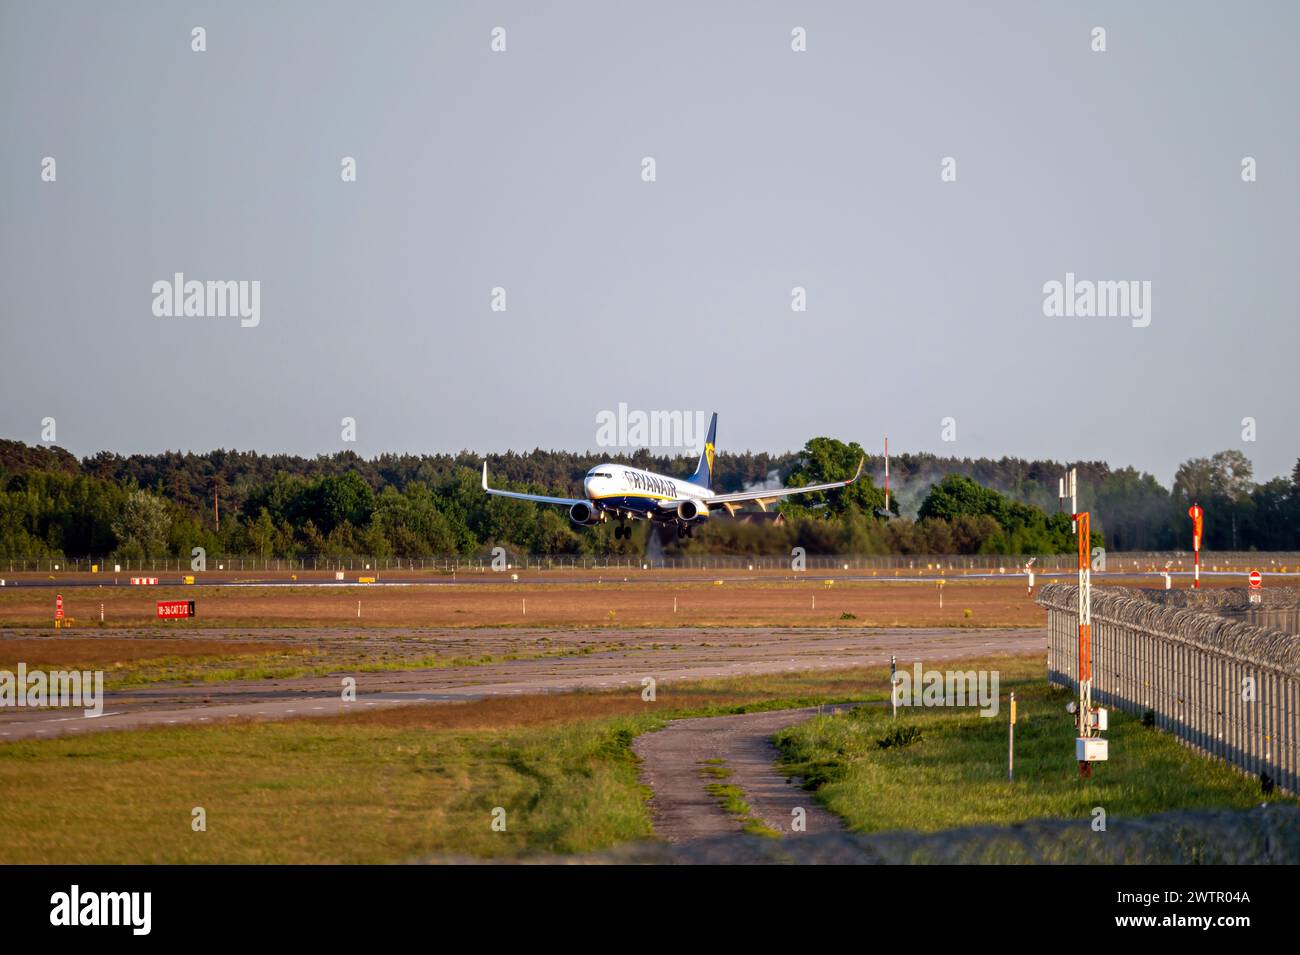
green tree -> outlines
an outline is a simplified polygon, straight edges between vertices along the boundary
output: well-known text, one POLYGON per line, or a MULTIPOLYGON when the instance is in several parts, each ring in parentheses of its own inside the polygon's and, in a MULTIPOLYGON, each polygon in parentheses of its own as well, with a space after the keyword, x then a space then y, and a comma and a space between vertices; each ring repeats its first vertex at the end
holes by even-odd
POLYGON ((273 556, 276 539, 276 528, 275 523, 267 509, 262 507, 255 521, 249 522, 248 529, 248 535, 257 556, 268 558, 273 556))
MULTIPOLYGON (((850 479, 855 475, 866 454, 857 442, 846 443, 829 437, 816 437, 807 442, 794 469, 786 481, 788 488, 850 479)), ((884 491, 875 486, 869 475, 864 474, 857 482, 847 487, 827 492, 811 493, 796 500, 788 499, 782 503, 782 510, 789 515, 805 515, 815 511, 827 516, 839 516, 850 513, 873 515, 884 506, 884 491)))
POLYGON ((120 546, 150 558, 163 554, 171 524, 171 519, 166 502, 143 490, 135 490, 128 495, 119 517, 113 522, 112 527, 120 546))

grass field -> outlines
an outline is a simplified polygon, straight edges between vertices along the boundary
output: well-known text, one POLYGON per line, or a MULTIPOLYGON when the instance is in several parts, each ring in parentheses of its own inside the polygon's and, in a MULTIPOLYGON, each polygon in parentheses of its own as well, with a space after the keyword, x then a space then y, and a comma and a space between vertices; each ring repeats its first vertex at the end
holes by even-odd
MULTIPOLYGON (((373 710, 351 716, 119 732, 0 745, 0 863, 243 862, 388 862, 434 855, 498 857, 591 851, 652 834, 630 742, 669 718, 886 698, 883 670, 795 673, 661 686, 655 704, 643 702, 638 691, 564 694, 373 710), (192 831, 193 808, 205 809, 207 831, 192 831), (492 831, 493 809, 505 809, 506 831, 492 831)), ((1020 729, 1021 778, 1005 785, 1005 722, 930 710, 908 718, 926 734, 921 742, 882 754, 874 749, 888 719, 875 707, 849 717, 817 718, 805 728, 782 735, 786 751, 798 761, 790 770, 824 778, 823 800, 859 828, 937 828, 973 821, 1012 821, 1040 815, 1086 815, 1095 804, 1122 815, 1196 806, 1245 806, 1259 801, 1257 784, 1188 752, 1171 739, 1118 717, 1110 734, 1115 757, 1089 785, 1075 781, 1063 696, 1052 700, 1041 684, 1042 659, 1002 657, 962 665, 1001 671, 1004 690, 1015 687, 1029 718, 1020 729)), ((743 795, 726 790, 727 780, 715 772, 719 798, 742 816, 743 795)))
POLYGON ((819 801, 855 830, 872 832, 896 829, 935 830, 971 825, 1008 824, 1044 817, 1090 820, 1094 807, 1103 807, 1109 819, 1138 816, 1174 808, 1249 807, 1280 796, 1263 797, 1259 782, 1221 764, 1197 755, 1165 734, 1143 727, 1139 718, 1112 710, 1107 738, 1110 742, 1110 761, 1095 766, 1092 780, 1080 780, 1073 756, 1074 724, 1064 708, 1072 696, 1043 682, 1039 663, 1028 670, 1017 665, 1002 673, 1002 694, 1015 690, 1019 712, 1015 738, 1015 780, 1007 779, 1008 717, 1005 705, 996 717, 981 718, 974 710, 938 707, 901 709, 895 720, 882 708, 861 708, 842 715, 820 717, 777 734, 786 771, 817 791, 819 801), (916 732, 917 741, 884 747, 880 743, 896 730, 916 732))
POLYGON ((0 863, 251 862, 387 862, 434 854, 509 857, 538 852, 581 852, 652 834, 630 742, 673 716, 706 715, 883 695, 863 688, 880 684, 880 673, 846 673, 790 674, 660 687, 654 705, 642 701, 639 688, 620 693, 581 693, 375 710, 346 717, 134 731, 0 746, 0 863), (206 810, 207 831, 192 832, 192 809, 206 810), (492 811, 506 810, 506 831, 492 831, 492 811))

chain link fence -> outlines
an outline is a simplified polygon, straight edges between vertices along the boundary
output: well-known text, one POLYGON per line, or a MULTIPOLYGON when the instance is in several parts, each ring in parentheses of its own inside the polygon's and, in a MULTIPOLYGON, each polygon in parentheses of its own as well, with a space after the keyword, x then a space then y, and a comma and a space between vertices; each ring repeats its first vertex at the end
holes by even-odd
MULTIPOLYGON (((1093 681, 1093 700, 1135 714, 1153 713, 1156 724, 1200 752, 1225 761, 1294 795, 1300 790, 1300 638, 1278 626, 1290 626, 1300 608, 1300 588, 1269 588, 1258 594, 1257 604, 1246 589, 1192 592, 1093 587, 1091 601, 1093 681)), ((1048 610, 1048 678, 1054 684, 1077 689, 1078 640, 1077 585, 1051 584, 1043 587, 1037 601, 1048 610)))
MULTIPOLYGON (((356 570, 449 572, 468 569, 492 569, 494 554, 487 550, 483 554, 416 557, 374 556, 301 556, 292 558, 206 555, 206 570, 243 572, 356 570)), ((623 554, 597 555, 527 555, 505 549, 502 559, 514 568, 527 570, 635 568, 682 570, 791 570, 795 555, 679 555, 675 556, 623 554)), ((807 555, 800 557, 806 570, 875 571, 881 570, 1022 573, 1029 556, 1020 555, 807 555)), ((9 573, 24 572, 104 572, 190 572, 197 570, 189 557, 122 558, 104 557, 0 558, 0 567, 9 573)), ((1202 572, 1246 571, 1253 569, 1269 572, 1300 572, 1300 553, 1218 553, 1211 555, 1202 553, 1202 572)), ((1104 570, 1111 573, 1146 573, 1165 570, 1190 571, 1192 564, 1191 552, 1109 553, 1104 570)), ((1034 556, 1034 571, 1073 571, 1076 566, 1075 554, 1034 556)))

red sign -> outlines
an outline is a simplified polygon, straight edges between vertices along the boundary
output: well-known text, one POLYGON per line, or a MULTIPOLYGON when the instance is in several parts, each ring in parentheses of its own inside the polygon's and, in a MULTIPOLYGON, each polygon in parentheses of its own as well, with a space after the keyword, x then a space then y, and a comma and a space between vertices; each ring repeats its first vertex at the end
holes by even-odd
POLYGON ((195 601, 189 601, 179 600, 177 601, 157 601, 157 617, 163 619, 170 619, 195 617, 195 601))
POLYGON ((1252 589, 1260 589, 1262 585, 1262 576, 1258 570, 1252 570, 1249 575, 1249 587, 1252 589))
POLYGON ((56 594, 55 617, 56 620, 63 619, 64 615, 63 598, 61 594, 56 594))

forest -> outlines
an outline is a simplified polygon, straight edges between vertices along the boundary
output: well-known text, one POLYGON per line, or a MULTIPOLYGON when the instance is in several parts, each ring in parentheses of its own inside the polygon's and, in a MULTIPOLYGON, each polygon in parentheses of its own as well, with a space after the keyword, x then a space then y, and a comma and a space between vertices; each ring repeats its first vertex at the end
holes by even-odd
MULTIPOLYGON (((347 451, 312 458, 241 451, 118 455, 107 451, 80 459, 63 449, 0 439, 0 556, 14 558, 114 556, 130 558, 188 555, 199 545, 211 555, 420 557, 480 554, 497 545, 532 554, 638 553, 645 549, 647 529, 642 525, 630 541, 614 540, 611 524, 587 529, 572 524, 563 508, 485 496, 479 484, 483 456, 472 453, 362 457, 347 451)), ((790 499, 774 514, 712 518, 685 541, 661 535, 663 553, 782 554, 799 545, 814 554, 1049 554, 1073 549, 1069 518, 1057 509, 1057 479, 1071 466, 1079 468, 1080 508, 1091 511, 1095 543, 1115 551, 1187 549, 1191 532, 1186 508, 1195 500, 1205 508, 1205 548, 1213 550, 1300 550, 1300 460, 1290 476, 1256 484, 1248 457, 1231 449, 1181 465, 1169 489, 1147 473, 1102 463, 948 458, 923 453, 891 456, 889 509, 885 508, 882 458, 868 456, 868 474, 843 491, 790 499)), ((857 443, 819 436, 792 453, 717 453, 714 489, 724 491, 842 479, 851 475, 863 451, 857 443)), ((537 451, 486 455, 495 487, 577 497, 585 471, 606 459, 682 477, 695 469, 694 457, 537 451)))

